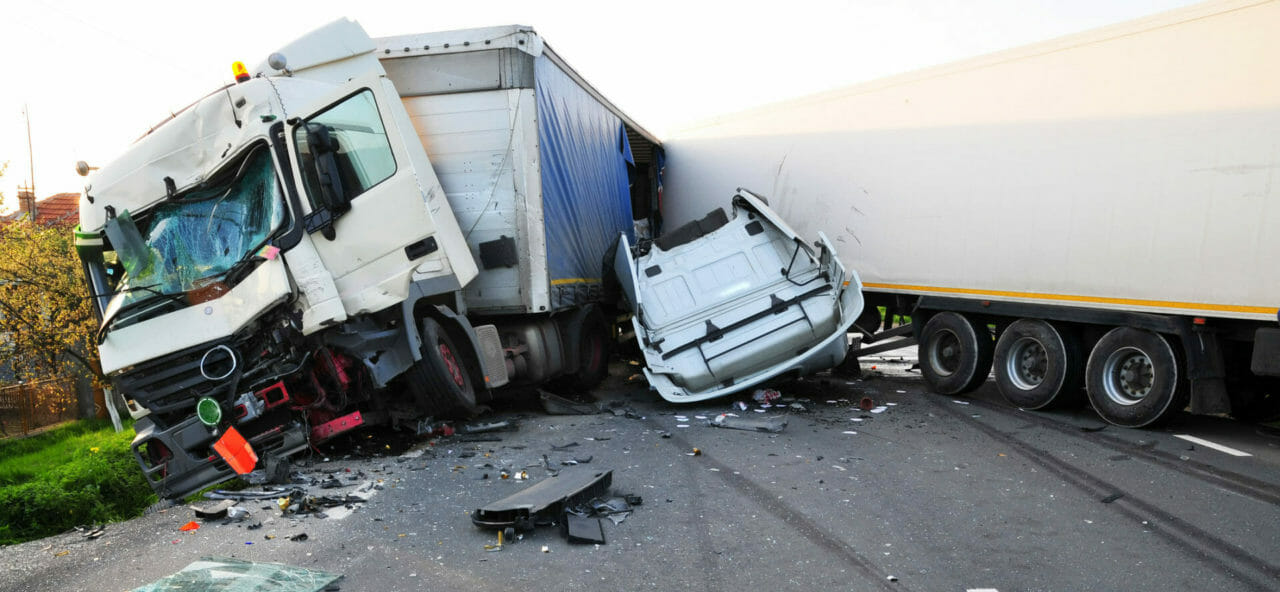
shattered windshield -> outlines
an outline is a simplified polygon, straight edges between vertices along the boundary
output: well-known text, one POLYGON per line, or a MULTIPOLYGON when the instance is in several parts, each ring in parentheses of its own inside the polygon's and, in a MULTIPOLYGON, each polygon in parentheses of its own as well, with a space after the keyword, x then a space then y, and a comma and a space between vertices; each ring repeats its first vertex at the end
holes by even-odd
POLYGON ((225 273, 245 257, 260 248, 284 219, 285 209, 269 153, 264 147, 254 150, 219 180, 215 179, 212 184, 179 196, 156 207, 136 227, 127 213, 122 213, 114 227, 109 226, 108 233, 124 268, 124 275, 106 311, 107 318, 127 305, 162 295, 180 294, 201 287, 205 280, 225 273))

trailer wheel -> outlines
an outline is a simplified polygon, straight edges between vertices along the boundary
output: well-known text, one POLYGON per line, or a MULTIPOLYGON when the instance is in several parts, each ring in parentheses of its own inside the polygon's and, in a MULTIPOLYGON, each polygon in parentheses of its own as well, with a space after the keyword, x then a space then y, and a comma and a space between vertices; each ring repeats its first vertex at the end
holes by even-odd
POLYGON ((922 330, 918 349, 921 372, 933 390, 939 394, 954 395, 974 390, 984 382, 991 369, 994 345, 989 331, 986 326, 955 312, 942 312, 931 317, 922 330))
POLYGON ((591 390, 600 384, 608 375, 608 363, 612 336, 599 307, 593 307, 587 313, 577 329, 576 343, 578 344, 578 367, 577 371, 556 381, 555 385, 574 390, 591 390))
POLYGON ((1029 409, 1041 409, 1052 405, 1079 402, 1084 371, 1084 356, 1076 336, 1065 328, 1046 321, 1030 319, 1020 319, 1008 326, 1001 334, 994 351, 995 382, 1003 397, 1014 406, 1029 409))
POLYGON ((1183 377, 1182 366, 1174 348, 1164 336, 1157 333, 1126 327, 1120 327, 1111 330, 1100 339, 1090 354, 1086 370, 1086 381, 1088 396, 1095 410, 1106 422, 1127 427, 1145 427, 1159 423, 1186 407, 1190 392, 1183 377))
POLYGON ((457 347, 437 320, 425 317, 421 322, 422 359, 411 366, 408 372, 408 384, 418 406, 435 418, 465 418, 477 414, 476 395, 467 366, 465 354, 457 347))

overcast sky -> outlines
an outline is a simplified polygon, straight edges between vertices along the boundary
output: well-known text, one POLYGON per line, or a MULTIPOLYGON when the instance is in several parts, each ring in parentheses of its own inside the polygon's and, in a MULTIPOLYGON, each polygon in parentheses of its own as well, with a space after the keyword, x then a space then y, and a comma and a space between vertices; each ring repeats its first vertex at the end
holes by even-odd
POLYGON ((616 3, 598 1, 482 0, 394 2, 329 0, 245 2, 27 0, 7 5, 0 14, 0 47, 6 69, 0 94, 0 164, 10 163, 0 185, 7 209, 13 207, 16 186, 31 179, 23 105, 29 107, 38 196, 82 189, 82 179, 73 172, 77 159, 97 165, 109 162, 152 125, 231 79, 230 64, 238 59, 251 66, 293 38, 342 16, 357 20, 373 37, 515 23, 533 26, 563 58, 636 121, 661 138, 693 121, 766 103, 1061 36, 1196 3, 1190 0, 852 0, 727 1, 693 0, 616 3))

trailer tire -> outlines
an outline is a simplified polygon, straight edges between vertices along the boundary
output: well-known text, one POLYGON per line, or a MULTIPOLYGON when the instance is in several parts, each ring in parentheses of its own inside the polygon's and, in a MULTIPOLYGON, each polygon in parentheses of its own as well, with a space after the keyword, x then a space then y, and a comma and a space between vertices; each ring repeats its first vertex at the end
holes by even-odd
POLYGON ((941 312, 931 317, 921 331, 918 351, 921 372, 932 389, 939 394, 956 395, 974 390, 984 382, 991 370, 994 346, 990 333, 985 324, 980 324, 965 316, 954 312, 941 312))
POLYGON ((1089 398, 1096 412, 1107 422, 1124 427, 1149 427, 1164 421, 1185 407, 1189 399, 1189 389, 1183 376, 1183 366, 1176 350, 1166 337, 1158 333, 1126 327, 1111 329, 1098 341, 1090 354, 1086 370, 1086 385, 1089 398))
POLYGON ((590 390, 599 385, 608 375, 608 367, 612 334, 599 307, 592 307, 584 316, 582 322, 574 329, 578 332, 573 342, 577 344, 577 371, 556 381, 558 387, 581 391, 590 390))
POLYGON ((1056 405, 1060 406, 1081 402, 1085 357, 1077 337, 1066 327, 1038 319, 1018 319, 1002 331, 994 349, 994 371, 996 385, 1003 396, 1013 406, 1028 409, 1041 409, 1056 405))
POLYGON ((458 349, 446 331, 437 320, 428 317, 421 320, 422 359, 413 364, 407 374, 409 388, 418 406, 433 417, 440 419, 459 419, 477 415, 476 392, 468 371, 466 354, 458 349))

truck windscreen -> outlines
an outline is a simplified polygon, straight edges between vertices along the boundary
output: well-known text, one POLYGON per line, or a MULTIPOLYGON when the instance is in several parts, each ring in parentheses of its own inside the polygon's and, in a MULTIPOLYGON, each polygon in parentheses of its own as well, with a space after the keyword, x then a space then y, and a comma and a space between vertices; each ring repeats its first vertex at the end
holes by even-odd
POLYGON ((201 288, 225 274, 258 250, 285 219, 285 208, 269 152, 264 146, 253 150, 223 178, 158 205, 151 211, 139 216, 140 223, 136 226, 128 220, 109 231, 135 247, 116 245, 116 253, 125 272, 104 314, 104 327, 126 307, 164 295, 177 295, 201 288))

